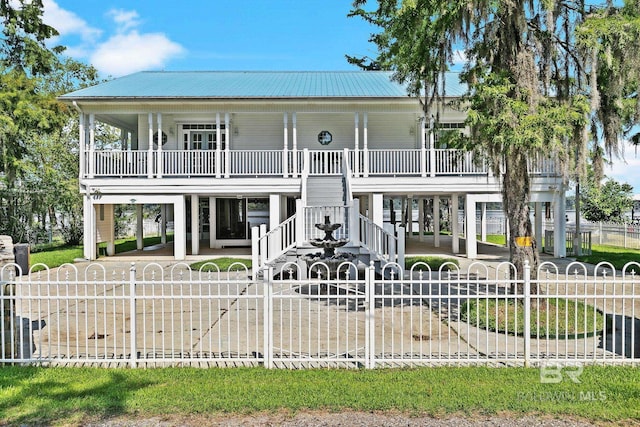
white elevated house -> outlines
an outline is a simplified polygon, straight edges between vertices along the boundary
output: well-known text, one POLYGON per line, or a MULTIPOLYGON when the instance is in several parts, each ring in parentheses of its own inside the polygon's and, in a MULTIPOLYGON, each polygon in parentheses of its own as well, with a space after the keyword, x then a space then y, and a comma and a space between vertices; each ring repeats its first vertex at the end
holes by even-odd
MULTIPOLYGON (((404 87, 392 81, 390 72, 348 72, 140 72, 61 96, 62 100, 74 106, 80 116, 80 185, 84 200, 84 247, 86 259, 96 259, 98 242, 107 242, 107 254, 113 254, 114 228, 113 205, 136 204, 140 218, 143 204, 161 204, 163 242, 168 219, 174 223, 173 255, 178 261, 214 248, 253 245, 254 260, 260 264, 272 261, 322 234, 312 226, 328 215, 331 222, 344 224, 338 233, 350 239, 350 248, 371 253, 373 257, 389 259, 402 252, 403 243, 384 222, 391 214, 388 200, 402 198, 409 229, 423 231, 427 216, 434 225, 434 245, 439 246, 439 207, 445 200, 454 219, 464 210, 466 220, 461 224, 452 220, 452 252, 477 257, 476 233, 483 236, 483 226, 475 224, 486 202, 501 202, 499 178, 494 177, 484 161, 462 151, 440 146, 416 99, 408 96, 404 87), (121 141, 117 147, 103 145, 95 135, 100 122, 121 129, 121 141), (417 200, 418 224, 414 224, 413 203, 417 200), (465 231, 464 246, 458 237, 465 231)), ((554 212, 555 256, 564 256, 565 217, 563 180, 554 172, 552 159, 541 157, 531 162, 532 198, 535 208, 535 234, 542 237, 543 212, 554 212)), ((463 131, 464 114, 447 107, 442 117, 442 129, 463 131)), ((446 96, 454 98, 464 94, 456 74, 447 75, 446 96)), ((138 246, 142 250, 142 231, 139 227, 138 246)))

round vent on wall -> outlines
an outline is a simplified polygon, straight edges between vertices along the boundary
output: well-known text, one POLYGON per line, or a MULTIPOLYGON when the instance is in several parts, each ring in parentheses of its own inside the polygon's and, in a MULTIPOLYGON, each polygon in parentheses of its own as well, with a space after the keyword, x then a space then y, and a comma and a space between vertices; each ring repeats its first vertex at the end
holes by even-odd
POLYGON ((318 135, 318 142, 322 145, 327 145, 331 143, 332 141, 332 135, 329 131, 323 130, 318 135))
MULTIPOLYGON (((165 145, 167 141, 167 135, 163 130, 161 133, 161 137, 162 145, 165 145)), ((155 132, 153 136, 153 141, 156 146, 158 143, 158 132, 155 132)))

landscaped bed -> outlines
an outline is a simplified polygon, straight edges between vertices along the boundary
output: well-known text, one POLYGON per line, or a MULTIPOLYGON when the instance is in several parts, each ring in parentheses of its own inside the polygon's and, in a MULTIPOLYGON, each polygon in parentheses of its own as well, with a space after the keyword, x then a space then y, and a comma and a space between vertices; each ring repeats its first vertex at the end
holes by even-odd
MULTIPOLYGON (((577 300, 571 300, 560 298, 540 298, 534 297, 532 300, 530 320, 530 336, 536 338, 548 338, 571 339, 592 336, 596 333, 603 330, 605 325, 605 316, 601 311, 594 307, 577 300)), ((520 336, 524 335, 524 318, 525 312, 523 303, 512 298, 497 297, 488 297, 466 301, 461 308, 461 318, 472 325, 483 329, 520 336)))

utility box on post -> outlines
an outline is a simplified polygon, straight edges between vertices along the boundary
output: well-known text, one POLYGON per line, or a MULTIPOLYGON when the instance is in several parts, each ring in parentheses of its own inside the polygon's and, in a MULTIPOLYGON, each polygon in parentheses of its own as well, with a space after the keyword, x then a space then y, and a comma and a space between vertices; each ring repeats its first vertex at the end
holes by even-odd
POLYGON ((28 274, 29 270, 30 262, 30 249, 28 244, 15 244, 14 249, 15 263, 19 266, 21 271, 16 271, 16 275, 24 275, 28 274))

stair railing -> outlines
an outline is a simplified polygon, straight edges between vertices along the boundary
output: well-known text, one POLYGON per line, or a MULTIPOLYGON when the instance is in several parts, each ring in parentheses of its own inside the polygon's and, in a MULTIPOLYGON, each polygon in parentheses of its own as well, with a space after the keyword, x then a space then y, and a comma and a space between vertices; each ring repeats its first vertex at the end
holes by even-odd
POLYGON ((263 269, 268 263, 272 262, 292 249, 296 247, 296 220, 297 214, 294 214, 275 228, 269 231, 266 230, 266 223, 259 226, 252 227, 252 264, 253 278, 256 279, 257 272, 263 269))

